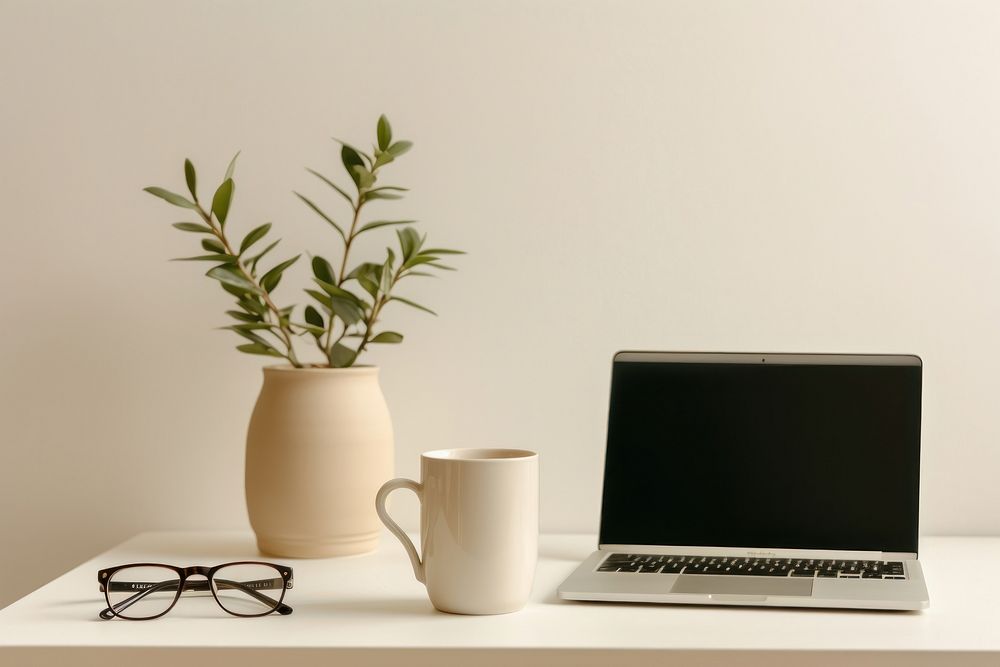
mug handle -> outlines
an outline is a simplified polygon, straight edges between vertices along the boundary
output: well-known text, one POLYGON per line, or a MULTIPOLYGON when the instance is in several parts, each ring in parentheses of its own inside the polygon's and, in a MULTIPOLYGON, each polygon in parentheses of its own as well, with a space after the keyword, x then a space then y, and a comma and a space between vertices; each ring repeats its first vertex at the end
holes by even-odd
POLYGON ((413 543, 397 523, 390 518, 385 506, 386 500, 392 491, 399 488, 411 489, 422 503, 422 496, 423 486, 415 481, 405 478, 397 478, 387 482, 379 489, 375 501, 375 509, 380 519, 390 531, 401 543, 409 556, 416 579, 421 583, 425 583, 424 566, 413 543))

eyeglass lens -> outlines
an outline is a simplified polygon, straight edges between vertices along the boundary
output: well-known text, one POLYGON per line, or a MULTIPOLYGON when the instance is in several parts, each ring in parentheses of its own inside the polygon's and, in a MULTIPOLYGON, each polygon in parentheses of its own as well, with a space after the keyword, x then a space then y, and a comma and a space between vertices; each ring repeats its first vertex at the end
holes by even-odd
POLYGON ((243 616, 265 615, 276 609, 283 598, 285 586, 281 571, 272 565, 253 563, 226 565, 216 571, 212 579, 213 591, 220 605, 231 613, 243 616))
POLYGON ((129 619, 146 619, 158 616, 168 611, 177 597, 180 580, 177 572, 167 568, 155 566, 139 566, 120 569, 112 575, 106 586, 109 605, 118 616, 129 619))

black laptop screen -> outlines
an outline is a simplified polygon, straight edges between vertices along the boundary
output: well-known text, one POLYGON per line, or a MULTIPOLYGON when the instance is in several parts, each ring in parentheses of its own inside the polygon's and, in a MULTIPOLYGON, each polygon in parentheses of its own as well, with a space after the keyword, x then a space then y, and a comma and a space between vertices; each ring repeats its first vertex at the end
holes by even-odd
POLYGON ((613 368, 600 542, 606 544, 710 546, 917 552, 921 372, 919 365, 841 365, 682 363, 615 361, 613 368))

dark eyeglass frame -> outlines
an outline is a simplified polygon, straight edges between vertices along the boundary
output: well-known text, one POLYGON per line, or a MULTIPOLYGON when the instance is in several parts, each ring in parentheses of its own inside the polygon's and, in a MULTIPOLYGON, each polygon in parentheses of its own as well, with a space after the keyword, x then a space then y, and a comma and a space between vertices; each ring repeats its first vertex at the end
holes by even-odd
POLYGON ((259 561, 234 561, 212 566, 192 566, 184 568, 160 563, 132 563, 99 570, 97 575, 101 590, 105 597, 108 607, 99 614, 100 618, 107 620, 117 617, 127 620, 150 620, 161 617, 173 609, 184 591, 210 591, 217 604, 229 614, 240 617, 260 617, 276 612, 282 615, 292 614, 293 609, 283 602, 286 590, 293 588, 293 570, 285 565, 259 561), (275 586, 262 586, 268 583, 274 584, 275 580, 265 580, 246 582, 225 581, 225 588, 236 588, 271 608, 260 613, 250 614, 237 613, 225 607, 218 597, 216 589, 220 582, 215 579, 215 573, 224 568, 238 565, 260 565, 275 568, 281 579, 280 596, 276 600, 260 592, 261 588, 279 588, 275 586), (135 595, 115 604, 111 602, 108 581, 112 590, 133 590, 133 584, 146 582, 115 582, 112 577, 121 570, 137 567, 157 567, 173 571, 178 575, 178 579, 151 585, 138 591, 135 595), (163 590, 164 584, 176 585, 176 592, 173 600, 165 610, 153 616, 143 617, 129 617, 120 613, 149 594, 163 590), (187 580, 194 575, 204 576, 205 580, 187 580), (116 583, 129 587, 122 589, 116 589, 116 583))

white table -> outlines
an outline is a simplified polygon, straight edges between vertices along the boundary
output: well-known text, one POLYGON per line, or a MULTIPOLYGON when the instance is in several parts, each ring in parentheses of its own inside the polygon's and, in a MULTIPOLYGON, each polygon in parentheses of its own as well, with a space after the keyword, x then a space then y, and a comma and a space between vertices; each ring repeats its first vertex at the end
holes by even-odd
POLYGON ((147 560, 184 565, 207 565, 257 556, 251 536, 243 533, 144 533, 74 569, 0 612, 0 666, 53 665, 148 666, 198 664, 282 667, 304 665, 470 665, 474 667, 546 665, 764 665, 940 665, 1000 665, 1000 538, 927 538, 921 541, 922 561, 931 597, 931 609, 921 612, 878 612, 584 603, 562 602, 554 589, 593 548, 594 536, 543 535, 532 601, 523 611, 505 616, 473 617, 443 614, 432 609, 399 544, 386 535, 379 551, 367 556, 322 560, 286 560, 295 571, 295 587, 285 596, 295 613, 246 620, 226 615, 210 597, 183 597, 166 617, 148 622, 97 619, 104 602, 95 574, 100 567, 147 560))

